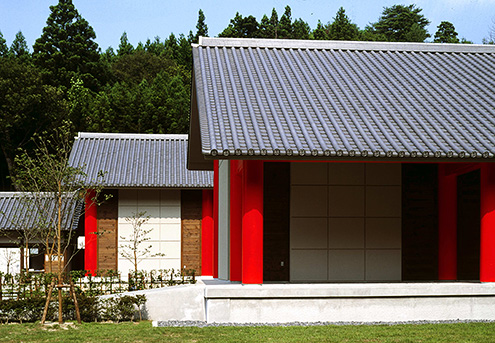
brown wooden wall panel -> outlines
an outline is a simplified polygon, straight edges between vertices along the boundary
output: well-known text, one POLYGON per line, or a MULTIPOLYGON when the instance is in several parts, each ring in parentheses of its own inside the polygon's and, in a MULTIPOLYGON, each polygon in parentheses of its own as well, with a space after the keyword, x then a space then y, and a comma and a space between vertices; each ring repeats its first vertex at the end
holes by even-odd
POLYGON ((97 209, 98 248, 98 270, 117 270, 118 250, 118 190, 105 190, 100 196, 100 198, 104 198, 104 194, 112 194, 111 198, 101 204, 97 209))
POLYGON ((457 280, 479 280, 480 266, 480 204, 480 170, 474 171, 458 176, 457 181, 457 280))
POLYGON ((290 163, 264 163, 264 213, 263 224, 264 228, 263 233, 263 277, 264 281, 289 281, 289 237, 290 215, 290 163), (283 267, 280 262, 283 262, 283 267))
POLYGON ((181 193, 181 267, 183 268, 195 270, 196 275, 201 275, 201 231, 202 209, 202 190, 183 190, 181 193))
POLYGON ((402 171, 402 281, 438 280, 438 169, 436 164, 402 164, 402 171))

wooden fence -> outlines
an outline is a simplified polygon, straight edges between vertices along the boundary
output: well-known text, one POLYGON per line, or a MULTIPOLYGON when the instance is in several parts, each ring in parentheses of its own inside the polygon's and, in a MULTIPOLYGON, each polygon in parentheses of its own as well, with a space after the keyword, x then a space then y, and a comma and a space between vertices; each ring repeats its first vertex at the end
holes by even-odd
MULTIPOLYGON (((122 276, 119 272, 111 271, 106 271, 95 275, 91 275, 85 271, 73 271, 68 274, 64 275, 64 282, 68 283, 71 278, 78 292, 83 292, 89 295, 99 295, 112 294, 136 290, 150 289, 183 284, 192 284, 196 282, 194 270, 182 270, 176 271, 172 270, 165 270, 140 271, 122 276)), ((26 272, 13 275, 0 273, 0 300, 15 299, 24 299, 35 296, 43 296, 47 294, 49 287, 53 280, 58 279, 56 274, 26 272)))

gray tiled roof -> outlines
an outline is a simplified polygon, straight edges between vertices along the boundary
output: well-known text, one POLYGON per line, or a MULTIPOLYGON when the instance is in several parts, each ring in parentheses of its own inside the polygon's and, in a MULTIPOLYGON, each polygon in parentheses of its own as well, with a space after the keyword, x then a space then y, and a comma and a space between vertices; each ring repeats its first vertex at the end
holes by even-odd
MULTIPOLYGON (((34 227, 48 228, 50 227, 55 228, 57 224, 57 202, 53 194, 45 193, 5 192, 0 192, 0 230, 19 230, 30 229, 34 227)), ((62 229, 76 229, 83 209, 83 202, 72 196, 67 196, 62 203, 62 229)))
POLYGON ((336 158, 383 159, 473 160, 490 161, 495 153, 495 46, 450 44, 349 42, 202 38, 199 44, 193 46, 194 64, 194 86, 191 134, 195 134, 195 121, 201 144, 201 153, 208 158, 233 158, 292 159, 336 158))
POLYGON ((79 133, 75 140, 68 163, 74 167, 82 167, 87 175, 85 182, 90 186, 97 182, 106 187, 117 188, 139 187, 182 188, 211 188, 213 184, 213 174, 208 171, 190 171, 186 169, 187 147, 187 135, 143 134, 89 133, 79 133), (97 178, 100 171, 107 173, 103 178, 97 178))

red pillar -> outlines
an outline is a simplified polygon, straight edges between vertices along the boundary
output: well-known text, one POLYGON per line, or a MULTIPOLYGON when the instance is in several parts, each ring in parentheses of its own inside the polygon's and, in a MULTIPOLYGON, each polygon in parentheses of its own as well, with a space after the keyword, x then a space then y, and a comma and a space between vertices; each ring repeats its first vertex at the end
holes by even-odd
POLYGON ((202 240, 201 246, 202 250, 202 276, 213 276, 213 232, 214 228, 213 209, 213 190, 203 190, 202 195, 202 236, 201 234, 202 240))
POLYGON ((243 216, 242 221, 242 283, 249 284, 263 284, 263 162, 254 160, 243 161, 242 211, 243 216))
POLYGON ((483 163, 481 170, 481 226, 480 249, 480 282, 495 282, 495 165, 490 163, 483 163))
POLYGON ((230 281, 242 281, 242 167, 243 161, 231 160, 230 163, 230 281))
POLYGON ((213 239, 213 277, 218 279, 218 220, 219 198, 219 164, 218 160, 214 160, 214 178, 213 201, 213 218, 214 222, 213 239))
POLYGON ((85 259, 84 257, 85 265, 85 270, 89 271, 93 276, 98 268, 97 263, 97 206, 93 200, 95 198, 96 194, 94 190, 90 190, 87 194, 85 200, 85 259))
POLYGON ((439 280, 457 280, 457 174, 446 175, 445 164, 438 164, 438 212, 439 216, 438 221, 439 247, 438 260, 438 276, 439 280))

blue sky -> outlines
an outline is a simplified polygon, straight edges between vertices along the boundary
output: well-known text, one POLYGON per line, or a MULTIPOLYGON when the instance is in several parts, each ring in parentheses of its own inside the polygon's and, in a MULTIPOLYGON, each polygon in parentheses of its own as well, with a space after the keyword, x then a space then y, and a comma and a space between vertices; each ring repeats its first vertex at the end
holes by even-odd
MULTIPOLYGON (((274 7, 281 16, 286 5, 291 6, 293 19, 300 18, 308 22, 313 29, 319 19, 324 23, 331 21, 340 6, 344 7, 349 17, 361 28, 370 22, 376 21, 384 8, 396 4, 415 4, 423 9, 423 13, 431 22, 429 32, 433 36, 439 23, 444 20, 451 21, 455 26, 460 36, 479 44, 487 36, 491 26, 495 26, 495 0, 445 0, 389 1, 349 0, 340 2, 329 0, 226 0, 186 0, 178 1, 156 0, 72 0, 81 15, 89 21, 97 35, 97 41, 103 51, 110 46, 117 48, 122 33, 126 31, 132 44, 159 36, 163 41, 172 31, 176 34, 183 33, 187 34, 189 30, 195 30, 198 12, 201 7, 205 13, 210 36, 216 36, 226 27, 237 11, 244 15, 254 15, 259 21, 264 13, 269 15, 274 7)), ((0 0, 0 29, 9 46, 17 32, 21 30, 25 36, 30 47, 41 34, 49 13, 49 6, 57 4, 58 0, 0 0)))

